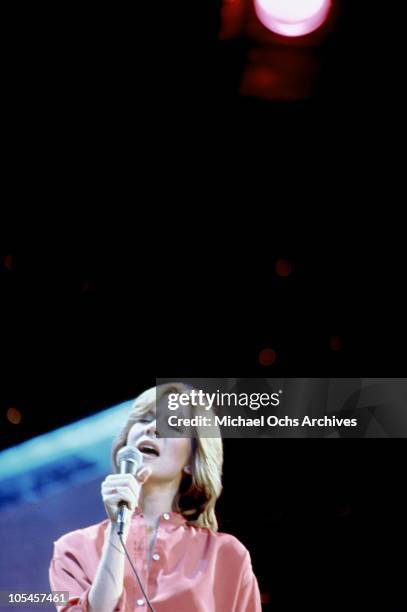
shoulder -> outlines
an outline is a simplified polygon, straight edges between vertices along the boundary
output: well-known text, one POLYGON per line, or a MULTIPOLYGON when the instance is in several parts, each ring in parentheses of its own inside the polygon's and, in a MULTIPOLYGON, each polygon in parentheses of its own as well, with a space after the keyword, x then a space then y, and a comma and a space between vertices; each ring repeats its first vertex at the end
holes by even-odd
POLYGON ((77 550, 79 546, 84 547, 89 546, 97 548, 103 546, 105 532, 109 521, 107 519, 102 522, 72 531, 68 532, 64 534, 54 541, 54 556, 60 556, 73 549, 77 550))
POLYGON ((248 550, 240 540, 234 536, 230 534, 221 532, 213 532, 218 542, 218 545, 226 549, 230 553, 242 558, 246 558, 249 554, 248 550))
POLYGON ((210 542, 213 547, 216 548, 219 553, 227 555, 230 558, 234 558, 243 562, 250 559, 250 555, 248 550, 240 540, 231 534, 222 532, 216 532, 206 528, 193 528, 210 542))

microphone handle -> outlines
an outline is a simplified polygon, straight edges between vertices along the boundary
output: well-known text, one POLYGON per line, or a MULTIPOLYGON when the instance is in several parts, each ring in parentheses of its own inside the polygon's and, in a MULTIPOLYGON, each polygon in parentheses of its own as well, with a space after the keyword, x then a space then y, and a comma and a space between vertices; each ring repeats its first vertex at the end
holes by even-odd
MULTIPOLYGON (((123 501, 119 503, 119 508, 116 522, 118 535, 123 535, 125 525, 129 519, 130 515, 130 511, 128 507, 126 502, 123 501)), ((120 474, 124 474, 129 473, 135 475, 139 466, 134 460, 128 459, 120 462, 120 474)))
POLYGON ((129 518, 130 511, 126 503, 127 502, 120 502, 119 507, 116 524, 117 528, 117 534, 119 535, 123 535, 125 525, 127 522, 129 518))

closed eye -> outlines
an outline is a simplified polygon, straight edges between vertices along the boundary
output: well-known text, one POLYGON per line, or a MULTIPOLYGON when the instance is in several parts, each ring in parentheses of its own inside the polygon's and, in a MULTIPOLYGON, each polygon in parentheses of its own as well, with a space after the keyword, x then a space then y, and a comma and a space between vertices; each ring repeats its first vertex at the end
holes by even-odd
POLYGON ((140 418, 137 422, 145 423, 147 422, 151 422, 156 418, 153 416, 147 416, 140 418))

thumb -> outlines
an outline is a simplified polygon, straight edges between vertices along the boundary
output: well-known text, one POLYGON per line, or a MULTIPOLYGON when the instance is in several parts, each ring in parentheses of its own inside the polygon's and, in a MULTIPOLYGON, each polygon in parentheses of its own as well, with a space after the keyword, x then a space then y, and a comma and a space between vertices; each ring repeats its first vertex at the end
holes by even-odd
POLYGON ((137 480, 142 484, 144 484, 150 476, 152 472, 152 469, 149 467, 143 467, 137 474, 137 480))

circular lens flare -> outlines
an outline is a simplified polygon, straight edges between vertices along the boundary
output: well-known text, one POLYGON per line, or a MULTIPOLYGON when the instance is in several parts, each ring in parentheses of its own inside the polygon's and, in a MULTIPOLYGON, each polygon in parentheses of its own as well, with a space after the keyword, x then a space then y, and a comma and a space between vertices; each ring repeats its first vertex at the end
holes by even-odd
POLYGON ((331 0, 255 0, 255 10, 260 21, 271 31, 284 36, 291 37, 303 36, 315 30, 320 27, 327 17, 331 7, 331 0))
POLYGON ((261 350, 259 354, 259 361, 262 366, 269 366, 273 365, 276 359, 276 354, 274 350, 270 348, 266 348, 262 350, 261 350))
POLYGON ((10 407, 7 411, 6 415, 9 422, 15 425, 18 425, 21 421, 21 412, 17 409, 13 407, 10 407))

